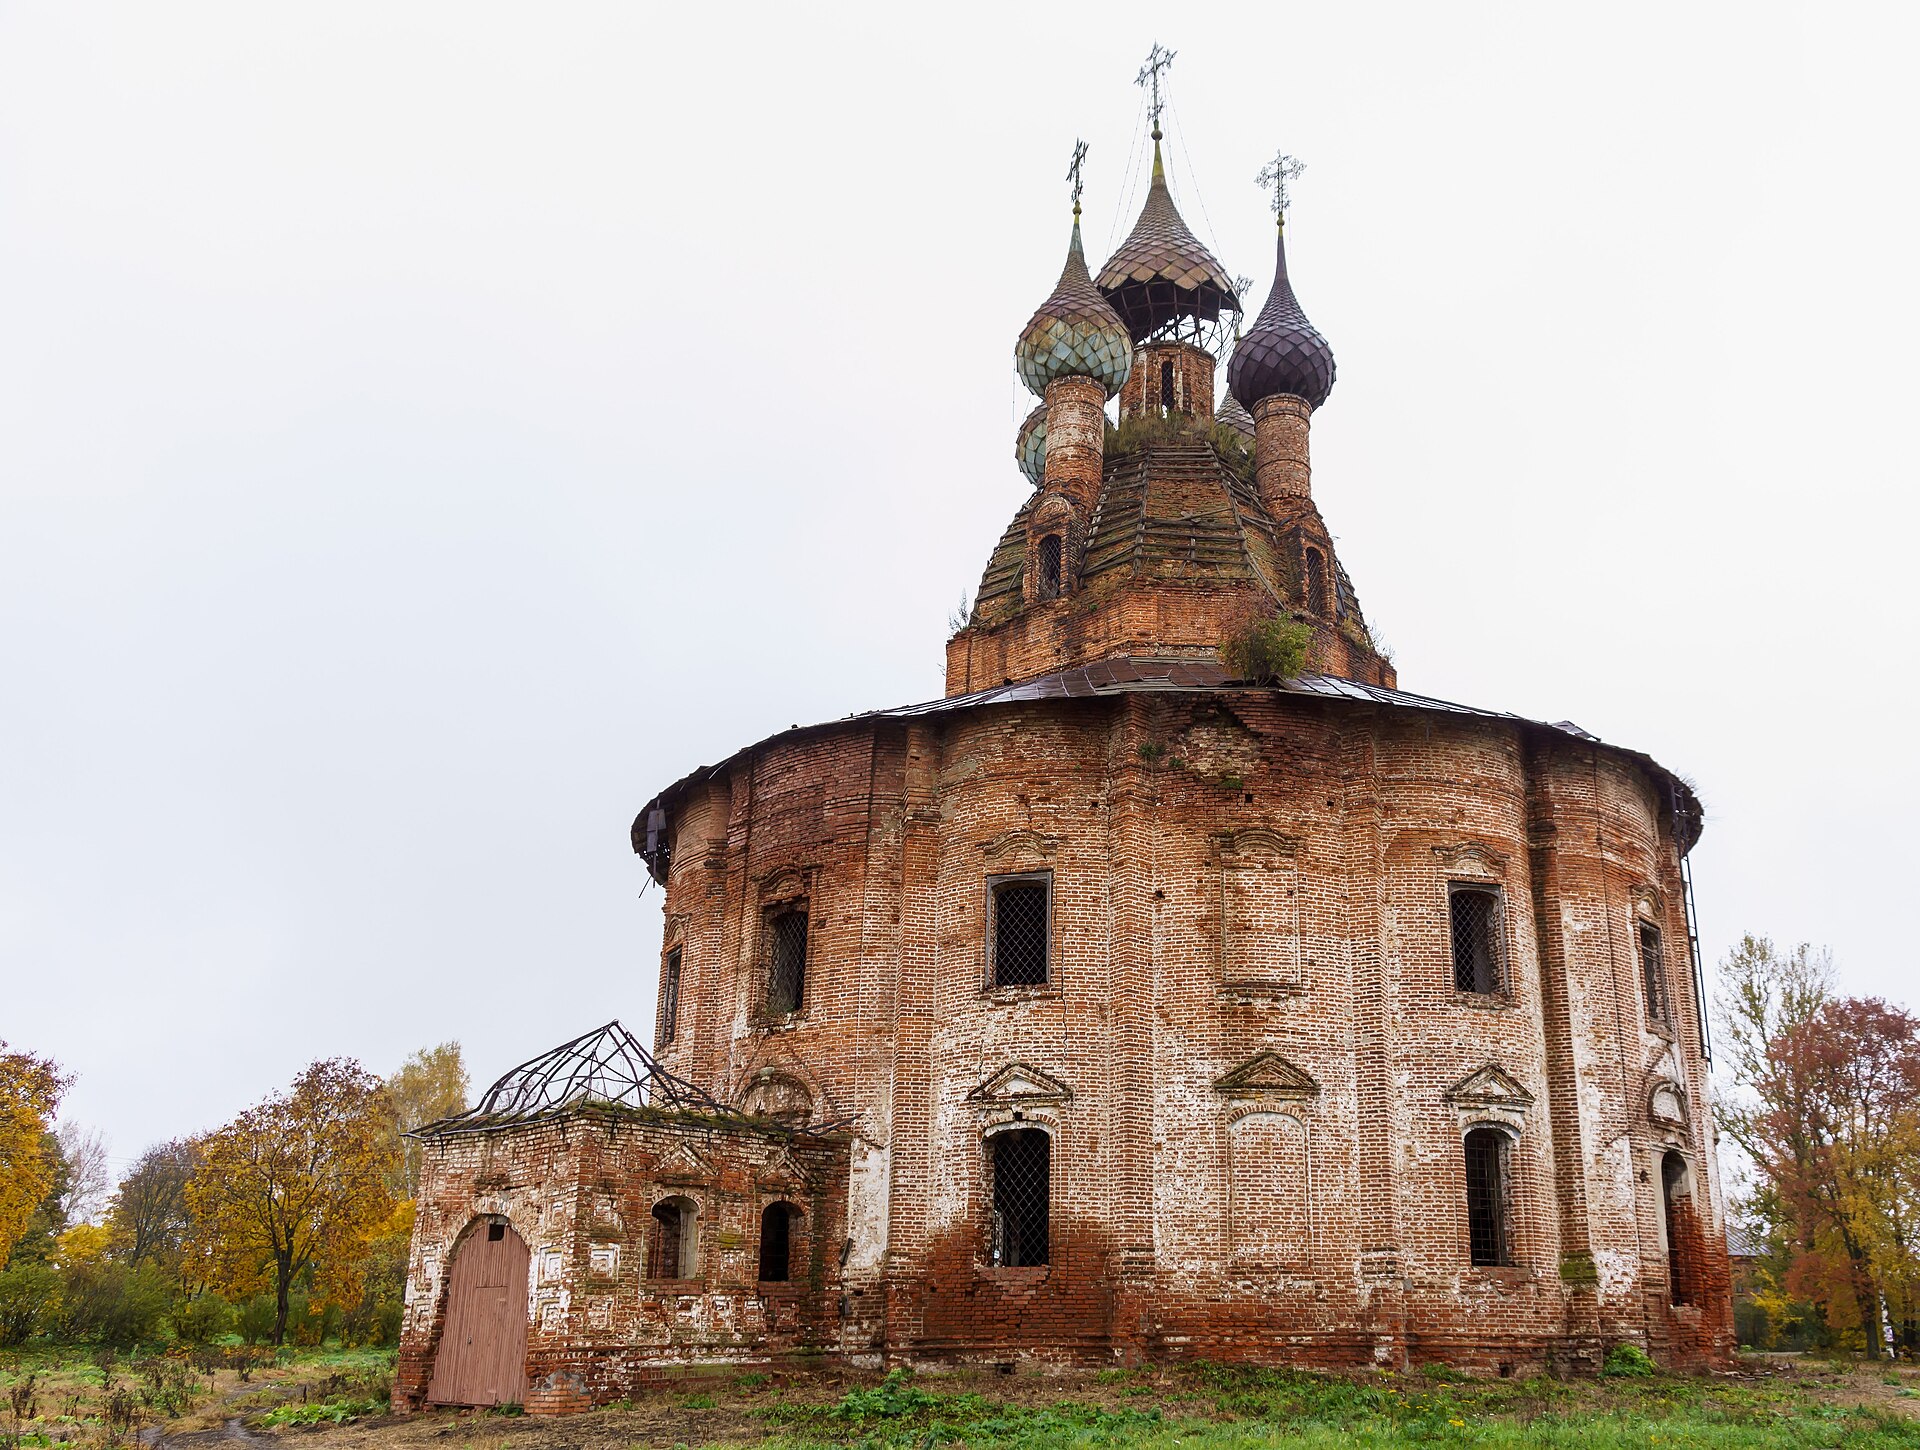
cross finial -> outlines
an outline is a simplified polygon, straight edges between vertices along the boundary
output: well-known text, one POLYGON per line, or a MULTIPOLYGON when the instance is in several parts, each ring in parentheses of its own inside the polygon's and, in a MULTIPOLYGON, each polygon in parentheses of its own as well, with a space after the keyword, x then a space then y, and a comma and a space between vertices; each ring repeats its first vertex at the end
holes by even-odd
POLYGON ((1171 65, 1176 53, 1165 49, 1156 41, 1153 45, 1147 60, 1136 77, 1136 85, 1150 87, 1151 97, 1150 111, 1153 138, 1157 141, 1161 137, 1160 118, 1163 105, 1161 91, 1161 76, 1171 65))
POLYGON ((1085 141, 1077 139, 1066 178, 1070 182, 1073 207, 1076 218, 1080 213, 1080 204, 1083 186, 1083 164, 1089 148, 1085 141))
POLYGON ((1305 170, 1305 163, 1284 152, 1279 152, 1258 174, 1256 181, 1262 188, 1271 188, 1273 192, 1273 208, 1277 219, 1284 220, 1284 212, 1290 200, 1289 184, 1305 170))

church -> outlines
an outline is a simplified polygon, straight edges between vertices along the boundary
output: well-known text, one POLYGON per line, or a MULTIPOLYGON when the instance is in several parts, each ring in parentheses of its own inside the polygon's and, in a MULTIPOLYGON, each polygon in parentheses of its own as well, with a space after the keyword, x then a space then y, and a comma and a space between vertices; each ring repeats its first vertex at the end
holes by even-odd
POLYGON ((585 1408, 701 1371, 773 1365, 1122 1365, 1183 1358, 1399 1369, 1432 1361, 1487 1374, 1592 1372, 1613 1344, 1634 1343, 1674 1368, 1726 1363, 1735 1347, 1708 1087, 1708 1035, 1686 864, 1703 819, 1688 783, 1647 757, 1576 728, 1402 692, 1319 509, 1311 425, 1335 387, 1335 355, 1298 300, 1284 250, 1290 158, 1269 167, 1277 220, 1273 282, 1257 311, 1174 205, 1161 152, 1156 47, 1150 186, 1133 230, 1095 272, 1079 236, 1079 152, 1063 269, 1013 345, 1016 370, 1038 401, 1012 443, 1032 490, 988 554, 970 616, 947 642, 944 699, 783 731, 682 776, 640 807, 632 843, 664 897, 664 957, 650 1042, 614 1022, 514 1069, 464 1115, 426 1128, 395 1407, 518 1402, 539 1413, 585 1408))

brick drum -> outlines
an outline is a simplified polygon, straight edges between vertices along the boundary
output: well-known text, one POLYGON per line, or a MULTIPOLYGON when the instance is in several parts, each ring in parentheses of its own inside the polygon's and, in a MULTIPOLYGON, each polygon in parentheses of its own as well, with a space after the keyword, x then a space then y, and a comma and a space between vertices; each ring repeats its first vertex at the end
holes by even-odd
MULTIPOLYGON (((1298 398, 1260 400, 1256 459, 1212 432, 1211 371, 1169 344, 1140 356, 1179 363, 1173 406, 1087 464, 1092 385, 1050 386, 1047 478, 992 552, 971 619, 947 644, 947 699, 782 733, 690 773, 640 810, 634 842, 664 892, 666 961, 678 963, 678 998, 653 1037, 661 1065, 730 1107, 703 1114, 581 1101, 540 1118, 427 1139, 395 1406, 422 1404, 461 1236, 503 1217, 530 1245, 528 1408, 556 1411, 614 1399, 667 1377, 756 1362, 1123 1364, 1184 1357, 1395 1367, 1433 1361, 1491 1373, 1592 1370, 1621 1341, 1676 1367, 1725 1363, 1735 1344, 1684 858, 1700 832, 1700 807, 1686 784, 1648 758, 1577 730, 1398 692, 1307 481, 1308 406, 1298 398), (1278 685, 1227 679, 1217 649, 1230 630, 1266 613, 1311 625, 1310 673, 1278 685), (649 1276, 654 1206, 671 1197, 697 1205, 697 1276, 649 1276), (1031 1132, 1046 1135, 1041 1220, 996 1199, 995 1163, 1031 1132), (757 1225, 773 1201, 797 1208, 789 1281, 760 1281, 757 1225), (1024 947, 995 926, 1010 884, 1043 905, 1024 947), (1064 540, 1058 595, 1036 590, 1033 555, 1057 515, 1064 540), (798 941, 805 946, 798 1002, 779 996, 798 941)), ((1136 418, 1155 405, 1143 384, 1124 396, 1136 418)))

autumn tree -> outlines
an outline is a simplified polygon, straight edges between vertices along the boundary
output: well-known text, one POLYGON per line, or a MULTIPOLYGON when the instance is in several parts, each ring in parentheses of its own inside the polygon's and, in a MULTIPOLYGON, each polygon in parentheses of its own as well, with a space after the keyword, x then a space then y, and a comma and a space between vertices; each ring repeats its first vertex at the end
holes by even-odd
POLYGON ((133 1267, 150 1262, 170 1270, 178 1269, 190 1226, 187 1204, 187 1187, 201 1153, 199 1140, 177 1139, 148 1148, 121 1182, 111 1202, 107 1216, 118 1249, 133 1267))
POLYGON ((236 1296, 271 1284, 277 1301, 272 1342, 283 1343, 295 1279, 311 1271, 317 1287, 334 1302, 351 1303, 370 1240, 387 1223, 397 1207, 393 1186, 396 1152, 392 1098, 382 1083, 349 1059, 315 1062, 296 1078, 289 1091, 251 1109, 206 1139, 185 1193, 192 1225, 190 1247, 207 1281, 236 1296))
POLYGON ((5 1263, 36 1212, 55 1189, 57 1156, 48 1149, 55 1141, 51 1125, 61 1096, 70 1081, 51 1059, 24 1052, 9 1052, 0 1040, 0 1265, 5 1263))
MULTIPOLYGON (((459 1042, 449 1042, 414 1052, 385 1082, 394 1103, 397 1132, 403 1135, 464 1110, 470 1086, 459 1042)), ((402 1138, 402 1174, 396 1188, 408 1198, 415 1197, 418 1188, 419 1144, 402 1138)))

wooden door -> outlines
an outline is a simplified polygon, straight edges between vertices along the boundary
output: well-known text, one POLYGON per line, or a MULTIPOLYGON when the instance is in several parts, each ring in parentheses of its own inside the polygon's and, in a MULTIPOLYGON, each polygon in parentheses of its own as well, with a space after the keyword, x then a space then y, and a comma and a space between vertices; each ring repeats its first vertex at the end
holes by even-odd
POLYGON ((429 1403, 480 1406, 522 1402, 525 1396, 529 1251, 523 1239, 508 1225, 496 1222, 475 1225, 454 1252, 445 1318, 427 1397, 429 1403))

